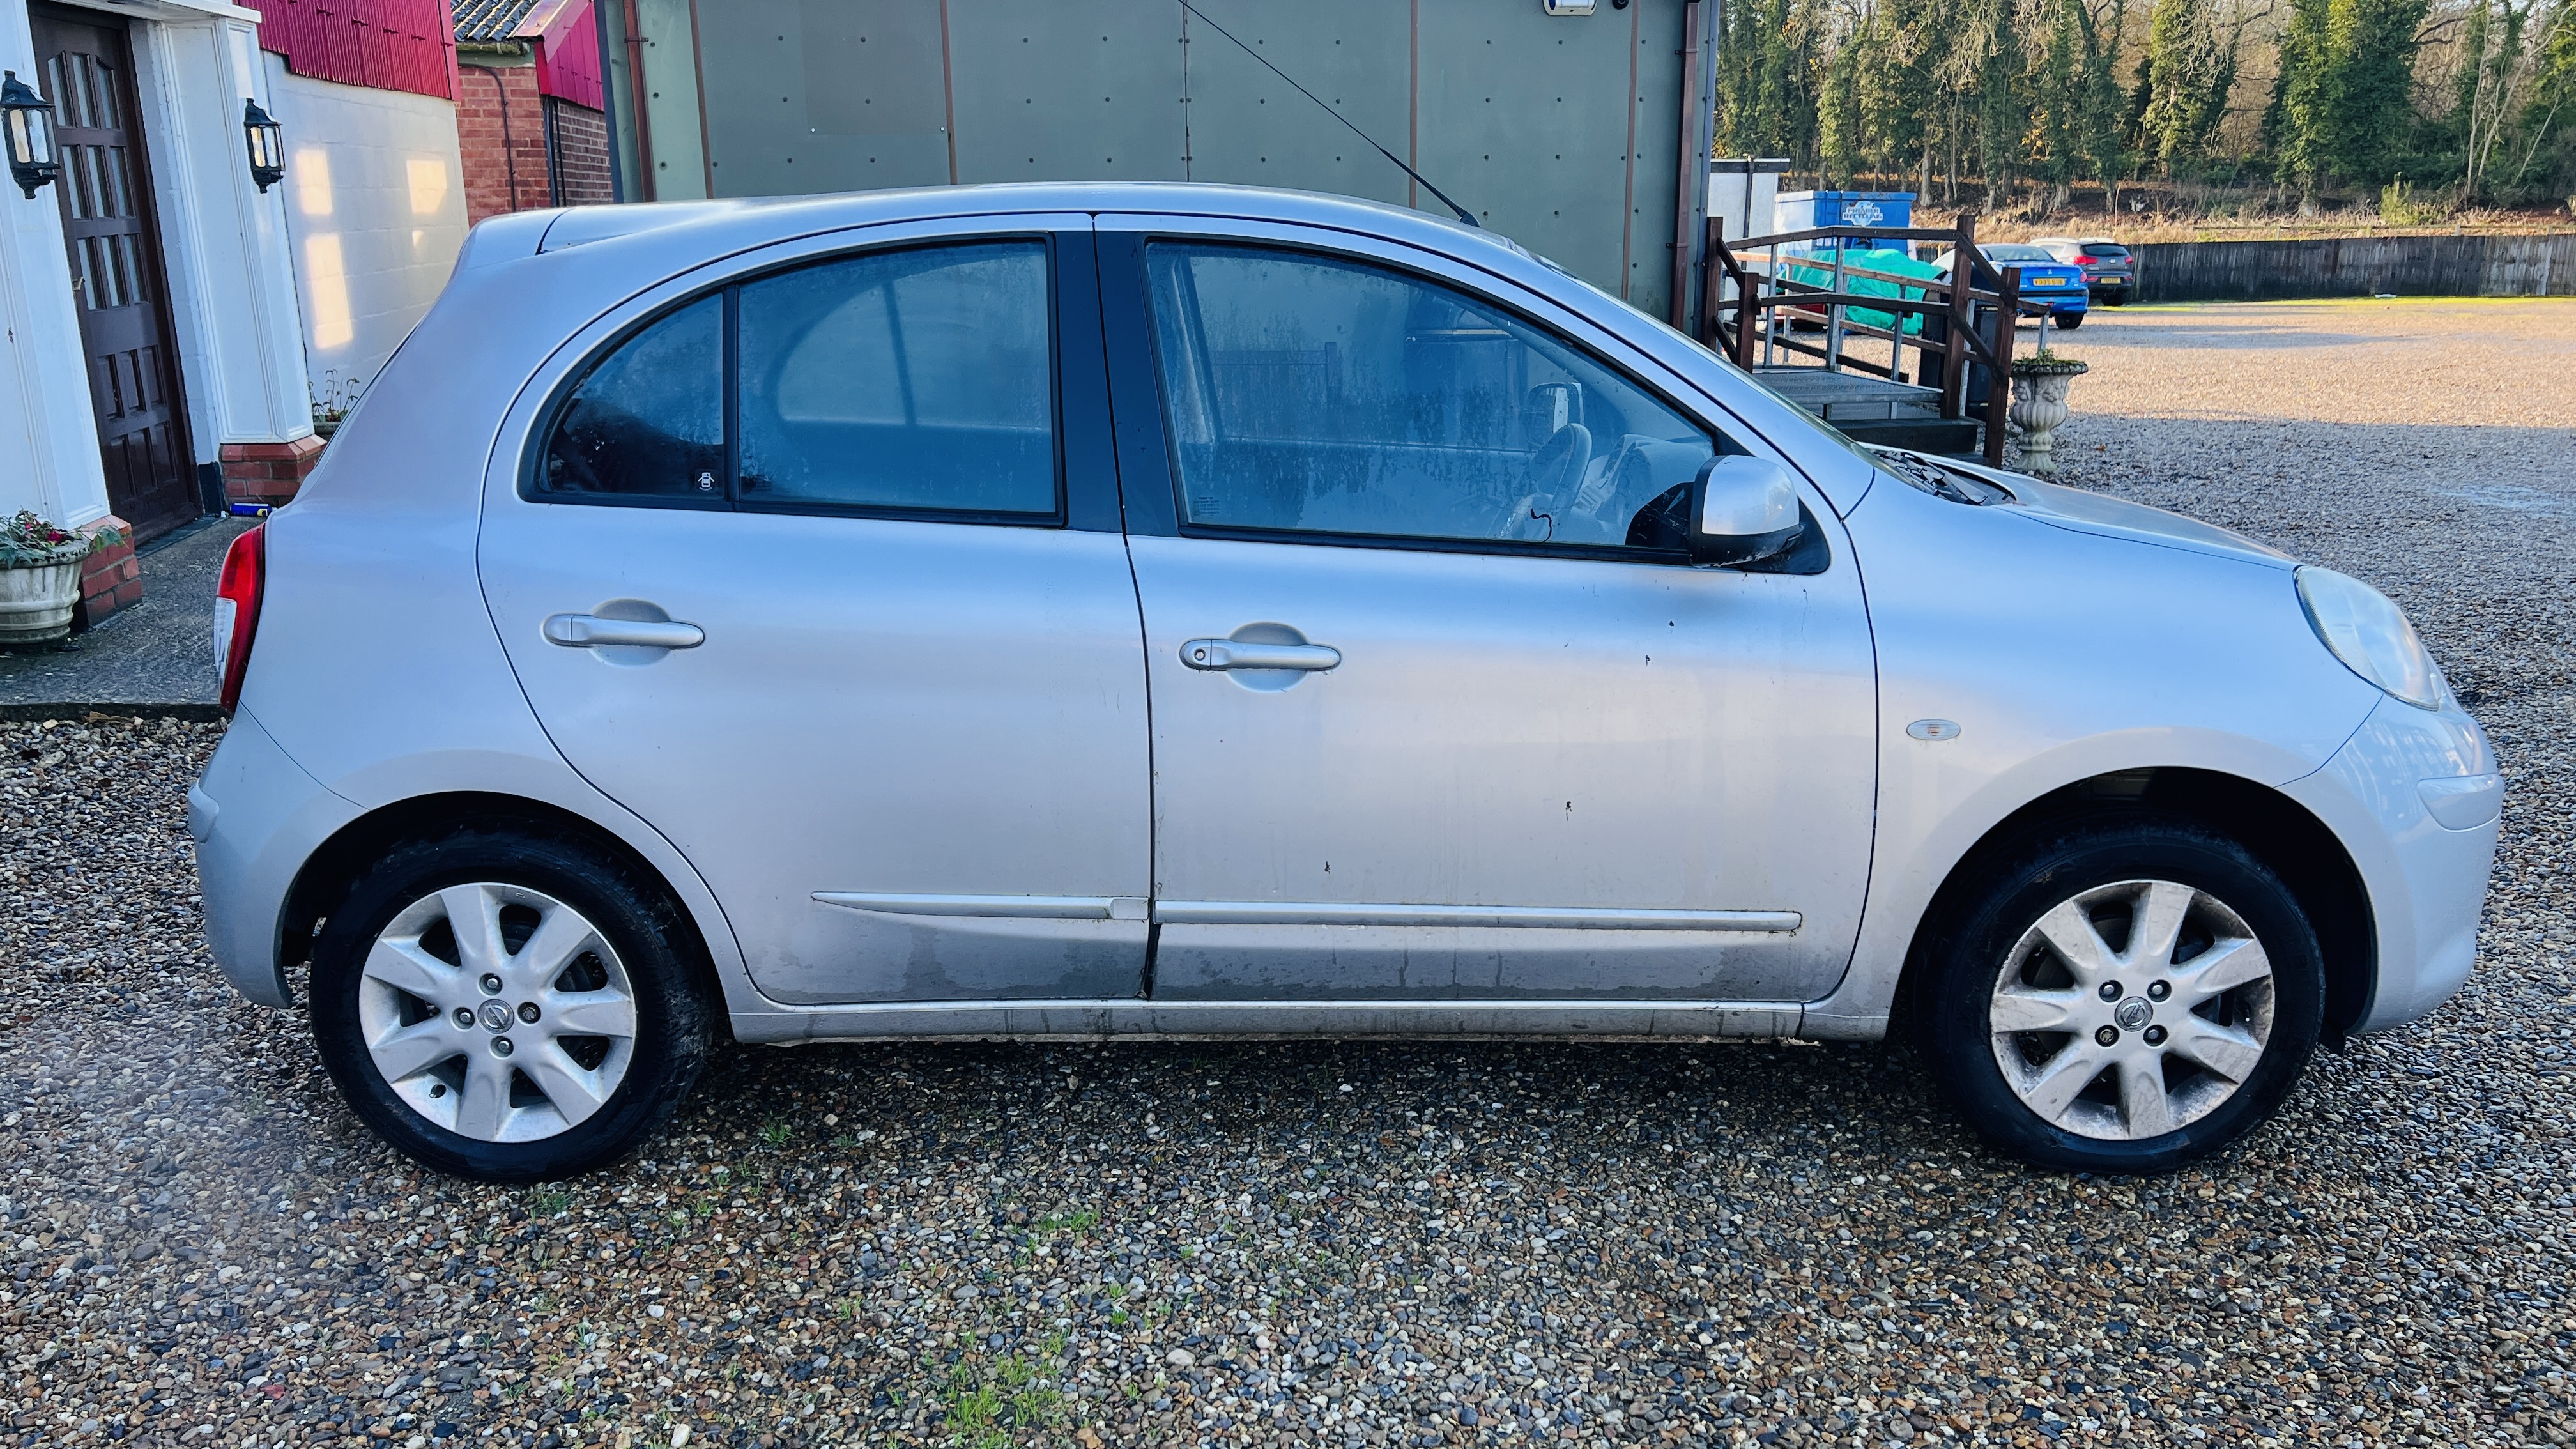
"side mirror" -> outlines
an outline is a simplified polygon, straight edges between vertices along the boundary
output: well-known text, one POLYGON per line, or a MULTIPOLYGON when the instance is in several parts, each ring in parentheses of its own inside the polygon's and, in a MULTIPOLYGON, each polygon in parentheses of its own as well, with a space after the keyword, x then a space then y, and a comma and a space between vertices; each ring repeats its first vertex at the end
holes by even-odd
POLYGON ((1749 456, 1721 454, 1712 458, 1696 479, 1688 542, 1689 557, 1694 564, 1708 566, 1740 565, 1775 557, 1797 546, 1803 532, 1800 504, 1792 476, 1777 462, 1749 456))

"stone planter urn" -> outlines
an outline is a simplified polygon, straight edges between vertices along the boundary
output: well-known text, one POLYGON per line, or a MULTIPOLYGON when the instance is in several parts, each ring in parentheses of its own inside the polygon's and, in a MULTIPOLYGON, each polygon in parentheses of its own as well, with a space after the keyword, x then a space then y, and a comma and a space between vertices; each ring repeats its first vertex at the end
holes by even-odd
POLYGON ((2012 361, 2012 400, 2008 414, 2010 423, 2022 433, 2021 470, 2039 478, 2053 478, 2057 471, 2053 456, 2053 432, 2069 418, 2067 398, 2073 379, 2089 371, 2087 363, 2045 352, 2012 361))
POLYGON ((67 637, 77 603, 83 562, 98 544, 95 539, 58 528, 27 511, 0 525, 0 645, 43 644, 67 637))

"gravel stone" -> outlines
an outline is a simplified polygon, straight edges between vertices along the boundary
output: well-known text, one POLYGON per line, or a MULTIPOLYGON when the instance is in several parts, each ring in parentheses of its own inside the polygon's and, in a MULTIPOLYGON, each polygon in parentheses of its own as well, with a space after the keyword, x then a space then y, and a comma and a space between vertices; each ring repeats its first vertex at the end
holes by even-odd
POLYGON ((2563 1444, 2573 1439, 2569 1076, 2576 1020, 2568 872, 2576 702, 2567 601, 2576 477, 2576 307, 2531 304, 2106 310, 2067 346, 2094 362, 2061 449, 2076 482, 2194 511, 2373 580, 2405 602, 2494 734, 2513 786, 2480 973, 2431 1020, 2324 1055, 2279 1119, 2222 1162, 2152 1181, 2046 1176, 1993 1159, 1945 1117, 1904 1055, 1866 1046, 1265 1043, 726 1048, 673 1132, 618 1168, 549 1187, 481 1188, 418 1171, 356 1126, 317 1067, 302 1020, 240 1002, 203 952, 183 797, 218 728, 145 719, 0 724, 0 1205, 0 1445, 614 1445, 1218 1445, 2563 1444))

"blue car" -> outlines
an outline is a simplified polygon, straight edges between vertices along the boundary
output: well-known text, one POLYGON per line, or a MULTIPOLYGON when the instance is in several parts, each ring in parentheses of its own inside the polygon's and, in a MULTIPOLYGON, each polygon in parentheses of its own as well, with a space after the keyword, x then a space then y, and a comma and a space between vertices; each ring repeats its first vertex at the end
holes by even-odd
MULTIPOLYGON (((2048 300, 2050 316, 2060 329, 2071 330, 2080 326, 2088 309, 2089 285, 2082 266, 2059 261, 2043 248, 2032 244, 1996 243, 1979 247, 1986 260, 1999 269, 2006 266, 2019 267, 2021 296, 2027 301, 2048 300)), ((1950 272, 1954 254, 1945 251, 1934 263, 1945 276, 1950 272)))

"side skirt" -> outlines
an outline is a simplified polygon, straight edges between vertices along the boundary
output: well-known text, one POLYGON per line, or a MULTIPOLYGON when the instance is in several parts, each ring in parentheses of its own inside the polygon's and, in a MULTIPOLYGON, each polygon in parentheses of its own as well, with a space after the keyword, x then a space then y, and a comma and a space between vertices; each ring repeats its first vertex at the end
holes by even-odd
POLYGON ((800 1044, 809 1042, 941 1039, 1091 1041, 1131 1038, 1543 1038, 1607 1040, 1783 1039, 1801 1035, 1803 1004, 1795 1002, 1533 1000, 1160 1002, 1118 999, 875 1004, 769 1009, 733 1013, 736 1038, 747 1043, 800 1044))

